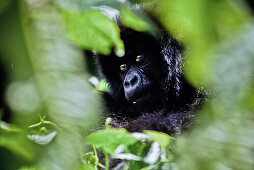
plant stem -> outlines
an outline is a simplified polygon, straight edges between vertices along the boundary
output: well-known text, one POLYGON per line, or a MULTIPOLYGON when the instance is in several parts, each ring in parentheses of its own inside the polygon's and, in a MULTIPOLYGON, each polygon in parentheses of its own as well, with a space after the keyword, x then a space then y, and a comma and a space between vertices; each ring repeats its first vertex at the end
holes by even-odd
POLYGON ((124 170, 128 170, 130 165, 130 162, 128 161, 126 161, 126 163, 124 167, 124 170))
POLYGON ((109 170, 109 160, 108 155, 105 151, 105 170, 109 170))

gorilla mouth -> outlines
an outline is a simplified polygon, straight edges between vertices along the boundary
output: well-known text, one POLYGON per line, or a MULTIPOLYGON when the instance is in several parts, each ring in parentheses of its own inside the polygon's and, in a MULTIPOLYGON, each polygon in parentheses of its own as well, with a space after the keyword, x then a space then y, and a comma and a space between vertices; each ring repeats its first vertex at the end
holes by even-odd
POLYGON ((133 104, 137 103, 141 103, 142 101, 142 103, 146 101, 147 101, 153 97, 154 96, 150 93, 146 93, 141 96, 137 97, 133 99, 133 104))
POLYGON ((143 91, 143 92, 138 94, 138 95, 133 96, 128 100, 130 101, 134 104, 146 103, 147 102, 152 99, 155 95, 156 94, 154 94, 149 90, 145 90, 147 91, 143 91))
POLYGON ((157 97, 155 96, 159 96, 155 86, 151 81, 150 84, 146 84, 130 90, 128 89, 124 89, 125 97, 127 101, 132 103, 135 104, 148 104, 150 100, 153 100, 157 97))

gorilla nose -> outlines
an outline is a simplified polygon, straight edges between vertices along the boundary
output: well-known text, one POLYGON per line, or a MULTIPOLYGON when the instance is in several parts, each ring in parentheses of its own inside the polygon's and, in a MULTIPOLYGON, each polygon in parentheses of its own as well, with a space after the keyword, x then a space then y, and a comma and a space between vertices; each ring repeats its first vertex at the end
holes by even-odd
POLYGON ((124 86, 125 96, 127 100, 132 100, 132 98, 138 94, 140 89, 142 88, 140 87, 142 83, 141 84, 141 79, 139 75, 137 73, 133 73, 133 72, 131 73, 126 75, 124 82, 124 86))
POLYGON ((142 89, 142 82, 141 77, 137 71, 132 71, 128 72, 124 80, 124 84, 123 82, 125 96, 127 100, 131 100, 137 96, 138 96, 142 89))
POLYGON ((135 87, 138 83, 138 75, 134 74, 135 75, 131 74, 133 75, 127 75, 124 82, 124 87, 127 88, 131 88, 135 87))

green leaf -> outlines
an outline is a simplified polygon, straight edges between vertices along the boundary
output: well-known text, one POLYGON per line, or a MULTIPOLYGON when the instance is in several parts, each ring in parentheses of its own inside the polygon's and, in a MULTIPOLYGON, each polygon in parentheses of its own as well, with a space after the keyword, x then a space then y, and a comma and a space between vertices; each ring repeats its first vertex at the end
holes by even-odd
POLYGON ((99 91, 108 91, 109 90, 109 86, 107 82, 105 81, 107 80, 101 80, 97 86, 96 85, 96 90, 99 91))
POLYGON ((77 170, 96 170, 98 169, 93 166, 89 164, 84 164, 77 170))
POLYGON ((137 31, 144 32, 146 32, 150 34, 155 37, 157 37, 160 35, 161 31, 158 27, 151 18, 151 17, 148 16, 147 13, 143 12, 139 10, 135 9, 130 10, 127 6, 126 8, 122 8, 120 12, 121 12, 121 21, 125 26, 137 31))
POLYGON ((2 121, 0 121, 0 133, 1 131, 5 132, 3 131, 8 132, 21 132, 22 130, 15 126, 11 124, 6 123, 2 121))
POLYGON ((104 15, 98 10, 86 10, 88 11, 74 13, 66 12, 62 12, 65 19, 65 23, 68 29, 71 39, 78 44, 86 49, 90 50, 94 50, 102 54, 107 55, 111 53, 112 46, 115 48, 115 52, 117 56, 124 56, 124 45, 120 37, 120 32, 118 27, 116 23, 111 20, 104 15))
POLYGON ((150 136, 153 140, 158 142, 159 143, 161 147, 167 147, 170 143, 170 136, 164 133, 155 131, 145 130, 144 133, 150 136))
POLYGON ((35 153, 33 149, 35 148, 31 147, 31 143, 25 138, 25 135, 22 130, 13 125, 5 123, 6 122, 0 121, 0 147, 2 147, 6 148, 12 152, 13 153, 20 156, 21 157, 26 160, 31 161, 35 158, 35 153))
POLYGON ((248 12, 240 1, 227 1, 229 0, 215 1, 191 0, 190 1, 180 0, 160 0, 155 10, 162 22, 170 32, 172 32, 176 38, 186 43, 188 48, 186 53, 189 57, 186 63, 185 70, 187 78, 193 83, 197 85, 198 82, 206 81, 209 76, 209 68, 207 67, 211 62, 211 53, 220 40, 225 40, 226 37, 231 38, 234 31, 244 25, 250 16, 248 12))
MULTIPOLYGON (((41 153, 40 158, 40 164, 46 169, 72 169, 76 169, 79 163, 79 153, 84 148, 82 144, 82 137, 87 131, 90 126, 98 120, 97 116, 100 112, 101 106, 97 95, 87 81, 89 75, 85 70, 86 63, 82 55, 82 50, 78 48, 66 39, 66 31, 63 26, 62 12, 54 6, 52 1, 43 0, 38 3, 32 3, 28 0, 19 1, 19 10, 20 18, 25 39, 24 43, 29 53, 28 57, 31 65, 33 78, 35 77, 39 93, 42 100, 42 105, 43 109, 50 118, 50 120, 61 126, 61 131, 51 144, 45 147, 45 152, 41 153)), ((41 129, 42 133, 46 129, 41 129)), ((21 57, 17 54, 17 58, 21 57)), ((50 138, 45 138, 49 141, 50 138)))
POLYGON ((27 138, 36 143, 40 145, 46 145, 50 143, 56 136, 58 132, 57 131, 58 126, 54 124, 55 123, 48 121, 43 120, 45 119, 41 119, 41 122, 38 123, 30 126, 29 129, 29 135, 28 133, 27 138))
POLYGON ((150 27, 149 23, 148 23, 134 13, 132 11, 125 8, 121 10, 122 17, 122 21, 124 25, 133 29, 137 31, 142 31, 144 32, 149 30, 150 28, 150 27))
POLYGON ((105 169, 105 166, 100 163, 98 158, 97 153, 95 155, 94 152, 89 152, 85 154, 84 154, 82 158, 82 160, 83 166, 81 167, 85 167, 89 165, 90 166, 96 169, 97 169, 97 165, 98 166, 105 169))
POLYGON ((59 7, 65 10, 70 11, 80 11, 89 10, 89 9, 98 7, 101 8, 105 7, 108 8, 119 9, 124 3, 120 1, 112 0, 82 0, 84 1, 76 0, 54 0, 55 4, 59 7))
POLYGON ((0 13, 4 11, 10 4, 12 1, 13 0, 0 0, 0 13))
POLYGON ((84 157, 84 162, 85 160, 87 164, 90 164, 94 165, 98 162, 98 158, 95 156, 93 152, 89 152, 85 154, 84 157))
POLYGON ((26 167, 22 167, 17 170, 42 170, 42 169, 38 167, 32 166, 31 167, 25 166, 26 167))
POLYGON ((30 134, 26 136, 32 141, 40 145, 46 145, 50 143, 55 137, 57 134, 57 132, 56 131, 52 131, 52 132, 45 134, 30 134))
POLYGON ((154 0, 130 0, 131 2, 138 3, 146 3, 156 1, 154 0))
POLYGON ((102 149, 106 152, 112 155, 117 147, 121 144, 126 146, 131 145, 138 141, 139 140, 132 136, 131 135, 126 129, 121 129, 106 129, 102 130, 92 133, 86 138, 87 142, 87 143, 92 145, 98 149, 102 149))

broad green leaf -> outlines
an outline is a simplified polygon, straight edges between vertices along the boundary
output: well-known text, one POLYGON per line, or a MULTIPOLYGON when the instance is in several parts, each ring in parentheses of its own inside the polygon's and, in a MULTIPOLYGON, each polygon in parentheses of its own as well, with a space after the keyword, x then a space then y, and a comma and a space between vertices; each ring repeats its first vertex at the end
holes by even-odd
POLYGON ((32 166, 31 167, 25 166, 27 167, 22 167, 17 170, 44 170, 38 167, 32 166))
POLYGON ((111 20, 104 15, 98 10, 89 10, 82 12, 78 13, 62 12, 65 19, 65 23, 68 29, 71 39, 78 44, 86 49, 90 50, 94 50, 102 54, 107 55, 111 53, 112 47, 116 48, 114 49, 117 56, 124 56, 124 46, 122 41, 120 38, 120 34, 119 29, 116 23, 111 20))
POLYGON ((140 3, 146 3, 156 1, 154 0, 130 0, 131 2, 140 3))
POLYGON ((31 147, 31 143, 25 138, 25 135, 22 130, 18 128, 13 125, 9 124, 6 123, 1 121, 0 124, 0 147, 2 147, 6 148, 12 152, 13 153, 20 156, 24 159, 28 161, 32 161, 33 160, 35 156, 35 152, 33 147, 31 147))
POLYGON ((119 9, 124 3, 120 0, 85 0, 79 1, 81 0, 54 0, 54 1, 57 5, 58 6, 63 9, 69 11, 81 11, 88 10, 92 8, 97 7, 103 8, 104 7, 108 8, 110 7, 114 9, 119 9))
POLYGON ((147 13, 145 13, 139 10, 131 10, 128 8, 122 8, 121 11, 121 22, 126 26, 134 30, 142 32, 146 32, 154 36, 154 37, 158 37, 158 34, 159 36, 161 30, 159 30, 157 26, 151 18, 147 16, 147 13))
POLYGON ((79 168, 77 169, 80 170, 97 170, 97 168, 96 167, 89 164, 84 164, 79 168))
POLYGON ((150 136, 153 140, 158 142, 159 143, 161 147, 167 147, 170 143, 170 136, 164 133, 155 131, 145 130, 144 133, 150 136))
POLYGON ((149 23, 148 23, 134 13, 130 10, 124 8, 121 10, 122 18, 122 23, 126 26, 131 28, 137 31, 142 31, 144 32, 149 31, 150 27, 149 23))
POLYGON ((40 128, 41 132, 46 132, 46 137, 39 136, 40 142, 50 142, 54 137, 54 142, 50 143, 40 155, 39 163, 46 169, 76 169, 80 165, 79 154, 83 148, 83 137, 91 125, 96 122, 101 106, 96 94, 88 83, 88 75, 86 71, 85 61, 82 54, 82 50, 78 48, 66 38, 67 33, 64 27, 61 12, 53 5, 52 1, 42 0, 38 3, 32 2, 28 0, 19 1, 19 13, 25 39, 25 45, 29 53, 28 57, 33 71, 33 75, 36 80, 36 85, 38 89, 42 102, 43 109, 51 120, 61 127, 61 133, 60 131, 55 139, 54 136, 55 132, 49 131, 49 137, 46 129, 40 128))
POLYGON ((131 135, 126 129, 122 129, 121 128, 117 129, 106 129, 95 132, 86 137, 87 143, 92 145, 98 149, 102 149, 106 152, 112 155, 117 147, 121 144, 127 146, 133 144, 139 140, 132 136, 131 135))
POLYGON ((15 126, 11 124, 5 123, 7 122, 0 121, 0 133, 1 131, 10 132, 21 132, 22 130, 15 126))

